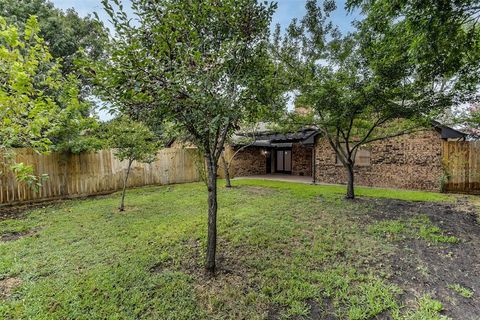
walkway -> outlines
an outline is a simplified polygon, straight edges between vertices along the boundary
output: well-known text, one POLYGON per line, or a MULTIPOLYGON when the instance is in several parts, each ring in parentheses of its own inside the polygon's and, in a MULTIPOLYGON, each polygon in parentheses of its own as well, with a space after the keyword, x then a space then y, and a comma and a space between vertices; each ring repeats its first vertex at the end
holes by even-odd
POLYGON ((250 179, 271 180, 280 181, 293 182, 304 183, 308 184, 312 184, 312 177, 308 176, 298 176, 286 174, 267 174, 263 175, 257 175, 241 177, 237 177, 234 179, 250 179))

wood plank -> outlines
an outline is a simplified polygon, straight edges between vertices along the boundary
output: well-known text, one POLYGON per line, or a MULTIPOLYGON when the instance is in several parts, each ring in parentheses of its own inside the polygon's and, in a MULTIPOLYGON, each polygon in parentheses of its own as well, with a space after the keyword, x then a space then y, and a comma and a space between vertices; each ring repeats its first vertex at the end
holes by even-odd
MULTIPOLYGON (((0 176, 0 205, 89 195, 116 191, 121 189, 127 166, 127 161, 118 161, 114 155, 114 150, 105 150, 77 155, 70 154, 52 153, 45 155, 40 155, 29 149, 16 149, 17 160, 33 166, 36 174, 47 174, 49 178, 39 192, 35 192, 23 183, 18 183, 12 174, 5 170, 5 160, 1 161, 0 170, 6 172, 0 176)), ((134 162, 130 178, 130 186, 143 186, 147 185, 192 182, 200 180, 195 165, 195 160, 190 149, 171 148, 160 150, 156 160, 150 164, 145 164, 134 162)))
POLYGON ((445 169, 449 174, 449 178, 446 184, 446 191, 453 192, 468 193, 472 193, 476 194, 480 193, 480 141, 444 141, 442 148, 442 159, 445 169))

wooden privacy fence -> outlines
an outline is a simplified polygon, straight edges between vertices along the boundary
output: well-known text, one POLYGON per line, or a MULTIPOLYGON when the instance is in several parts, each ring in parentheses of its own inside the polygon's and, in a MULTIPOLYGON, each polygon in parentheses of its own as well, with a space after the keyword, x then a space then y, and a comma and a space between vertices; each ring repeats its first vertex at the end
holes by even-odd
POLYGON ((444 178, 443 185, 444 191, 450 192, 469 193, 480 194, 480 141, 443 141, 443 156, 444 178))
MULTIPOLYGON (((9 204, 92 195, 110 193, 122 188, 124 175, 127 168, 127 161, 122 162, 116 159, 113 150, 102 150, 97 152, 85 153, 76 155, 72 154, 52 153, 45 155, 40 155, 29 149, 17 149, 16 155, 17 161, 32 165, 36 174, 47 174, 48 178, 37 192, 22 183, 18 183, 11 173, 0 176, 0 204, 9 204)), ((200 177, 196 165, 197 153, 196 149, 167 148, 158 152, 156 161, 150 164, 133 163, 128 183, 130 187, 134 187, 150 185, 159 185, 199 181, 200 177)))

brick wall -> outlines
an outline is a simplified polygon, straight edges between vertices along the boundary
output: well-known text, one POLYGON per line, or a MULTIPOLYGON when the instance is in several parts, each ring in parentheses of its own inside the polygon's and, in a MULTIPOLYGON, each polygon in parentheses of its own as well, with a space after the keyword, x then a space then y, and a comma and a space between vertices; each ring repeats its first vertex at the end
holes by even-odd
MULTIPOLYGON (((442 172, 441 160, 442 142, 440 134, 432 130, 382 141, 380 141, 364 146, 371 151, 370 166, 356 166, 355 171, 355 183, 359 185, 379 187, 387 187, 439 191, 442 172)), ((316 173, 316 181, 327 183, 346 183, 346 173, 342 165, 337 165, 335 154, 326 140, 318 137, 315 145, 316 173)))
MULTIPOLYGON (((264 148, 256 147, 248 147, 238 152, 236 155, 231 166, 232 168, 231 173, 235 176, 242 176, 261 175, 266 174, 266 157, 262 152, 264 148)), ((237 150, 232 149, 232 154, 237 150)))
POLYGON ((303 145, 299 143, 294 143, 292 146, 292 174, 300 176, 312 176, 312 148, 308 148, 303 145))
MULTIPOLYGON (((261 175, 266 174, 266 156, 261 152, 265 149, 258 147, 249 147, 240 151, 235 157, 232 166, 231 173, 237 176, 242 176, 261 175)), ((312 148, 308 148, 299 143, 292 144, 292 175, 307 176, 312 176, 312 148)), ((232 154, 236 149, 230 149, 227 153, 232 154)), ((272 149, 272 157, 276 156, 275 153, 272 149)), ((273 161, 272 166, 275 165, 273 161)))

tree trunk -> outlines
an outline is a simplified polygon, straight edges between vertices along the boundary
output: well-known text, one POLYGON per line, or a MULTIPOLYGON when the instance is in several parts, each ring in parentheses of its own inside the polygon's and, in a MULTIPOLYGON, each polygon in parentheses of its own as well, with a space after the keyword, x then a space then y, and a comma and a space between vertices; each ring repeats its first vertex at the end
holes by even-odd
POLYGON ((226 185, 226 188, 231 188, 231 183, 229 171, 229 166, 227 162, 223 153, 222 152, 221 158, 222 158, 224 173, 226 185))
POLYGON ((354 164, 352 163, 347 163, 346 165, 348 182, 347 183, 347 190, 346 199, 353 199, 355 198, 354 187, 354 164))
POLYGON ((217 170, 217 164, 212 155, 206 155, 208 171, 207 185, 208 191, 208 230, 207 245, 206 266, 206 270, 213 274, 215 270, 216 242, 217 234, 216 217, 217 219, 217 182, 216 178, 217 170))
POLYGON ((120 212, 124 211, 124 203, 126 190, 127 184, 128 179, 131 168, 131 166, 133 162, 133 160, 129 160, 127 171, 127 172, 124 179, 122 195, 121 199, 121 203, 119 209, 120 212))

